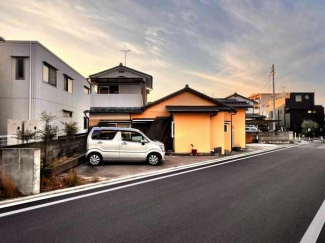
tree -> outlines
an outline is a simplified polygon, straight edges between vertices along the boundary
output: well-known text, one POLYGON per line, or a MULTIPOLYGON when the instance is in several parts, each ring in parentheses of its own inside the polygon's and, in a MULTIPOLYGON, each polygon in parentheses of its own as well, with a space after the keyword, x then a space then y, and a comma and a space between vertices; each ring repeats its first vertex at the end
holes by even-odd
POLYGON ((56 116, 55 116, 50 113, 48 115, 47 111, 42 111, 41 115, 40 116, 40 120, 45 123, 44 124, 43 129, 39 129, 37 132, 38 136, 45 144, 44 151, 45 149, 45 156, 43 162, 43 166, 41 171, 43 176, 44 174, 44 173, 47 169, 49 165, 48 164, 47 153, 48 155, 48 142, 54 139, 57 135, 58 129, 59 131, 58 126, 53 125, 51 124, 56 118, 56 116))
POLYGON ((16 136, 17 134, 17 139, 27 143, 29 143, 29 141, 36 138, 37 134, 37 132, 34 132, 30 130, 18 130, 16 136))
POLYGON ((305 120, 301 123, 303 124, 301 125, 303 133, 306 134, 310 131, 310 132, 314 132, 318 127, 318 124, 315 122, 311 120, 305 120))
POLYGON ((39 138, 43 141, 47 143, 49 141, 53 140, 56 136, 59 129, 58 130, 58 126, 51 125, 51 124, 56 118, 56 116, 55 116, 50 113, 49 114, 45 111, 42 111, 41 115, 40 116, 40 120, 45 123, 43 127, 44 128, 37 131, 39 138))
POLYGON ((69 138, 74 137, 78 132, 78 123, 74 121, 69 121, 71 122, 60 122, 64 125, 64 129, 63 130, 69 138))

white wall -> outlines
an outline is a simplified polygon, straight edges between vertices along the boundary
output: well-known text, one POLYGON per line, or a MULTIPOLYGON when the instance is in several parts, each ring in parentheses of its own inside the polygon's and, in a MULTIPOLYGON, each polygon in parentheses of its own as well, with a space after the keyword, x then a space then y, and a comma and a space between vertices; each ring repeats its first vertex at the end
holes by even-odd
MULTIPOLYGON (((61 121, 68 121, 72 120, 78 122, 79 132, 86 132, 83 128, 83 111, 90 109, 90 96, 83 92, 84 86, 90 87, 85 78, 40 44, 34 41, 32 44, 32 115, 31 119, 38 119, 41 112, 45 110, 58 117, 55 123, 62 129, 61 121), (43 82, 43 63, 44 61, 58 69, 57 74, 57 87, 53 86, 47 83, 43 82), (73 92, 71 95, 64 90, 64 78, 63 73, 73 78, 73 92), (63 118, 63 110, 73 111, 73 118, 63 118)), ((6 134, 6 123, 7 119, 28 119, 29 76, 29 64, 30 58, 25 58, 25 80, 15 80, 15 59, 10 56, 29 56, 29 43, 23 42, 17 42, 8 42, 0 43, 0 82, 1 86, 0 91, 1 106, 0 110, 1 114, 0 121, 0 134, 6 134)))

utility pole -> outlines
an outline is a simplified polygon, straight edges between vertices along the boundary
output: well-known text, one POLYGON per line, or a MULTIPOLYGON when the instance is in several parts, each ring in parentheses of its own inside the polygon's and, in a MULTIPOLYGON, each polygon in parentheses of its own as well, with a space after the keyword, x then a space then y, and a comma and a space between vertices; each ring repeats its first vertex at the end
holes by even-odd
POLYGON ((124 66, 126 66, 126 63, 127 53, 131 51, 132 50, 127 49, 125 50, 119 50, 125 53, 125 61, 124 66))
MULTIPOLYGON (((270 75, 272 75, 273 87, 273 120, 277 120, 275 118, 275 68, 273 63, 271 70, 270 75)), ((274 131, 276 128, 276 122, 273 122, 274 131)))

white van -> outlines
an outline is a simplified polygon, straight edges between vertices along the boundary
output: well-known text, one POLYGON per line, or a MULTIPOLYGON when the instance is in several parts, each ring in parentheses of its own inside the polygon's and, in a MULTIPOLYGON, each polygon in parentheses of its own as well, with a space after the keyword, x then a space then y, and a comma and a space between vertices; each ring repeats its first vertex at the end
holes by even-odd
POLYGON ((97 165, 104 161, 135 161, 147 161, 151 165, 158 165, 165 157, 165 147, 163 143, 151 140, 140 131, 136 129, 128 128, 102 127, 94 127, 90 132, 87 139, 87 154, 86 154, 89 165, 97 165))

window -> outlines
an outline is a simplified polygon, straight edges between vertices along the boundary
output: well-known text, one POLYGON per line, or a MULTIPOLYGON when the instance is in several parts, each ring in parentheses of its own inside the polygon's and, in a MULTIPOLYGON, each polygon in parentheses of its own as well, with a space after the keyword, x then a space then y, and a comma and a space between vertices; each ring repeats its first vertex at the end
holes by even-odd
POLYGON ((309 95, 305 95, 305 99, 308 100, 309 99, 309 95))
POLYGON ((19 80, 24 79, 25 77, 24 59, 25 58, 17 58, 16 61, 16 79, 19 80))
POLYGON ((142 135, 136 132, 132 132, 124 131, 122 133, 122 140, 124 141, 135 142, 142 143, 140 142, 144 140, 147 141, 142 135))
POLYGON ((64 90, 69 93, 72 94, 73 90, 73 79, 66 75, 64 75, 64 90))
POLYGON ((117 133, 117 131, 102 130, 100 133, 99 138, 101 140, 113 140, 117 133))
POLYGON ((109 89, 109 93, 112 94, 119 94, 119 86, 110 86, 109 89))
POLYGON ((63 117, 70 118, 72 118, 72 112, 71 111, 63 110, 63 117))
POLYGON ((107 87, 99 87, 99 94, 108 94, 109 92, 109 88, 107 87))
POLYGON ((224 124, 224 132, 228 132, 228 124, 224 124))
POLYGON ((48 64, 44 62, 43 67, 43 81, 54 86, 58 85, 57 84, 57 69, 56 69, 48 64))
POLYGON ((90 89, 86 86, 84 86, 84 93, 88 95, 89 95, 90 91, 90 89))
POLYGON ((295 98, 296 103, 297 102, 301 102, 302 100, 302 96, 300 95, 296 95, 295 98))
POLYGON ((100 132, 100 130, 94 130, 92 134, 92 139, 98 139, 98 136, 100 132))

